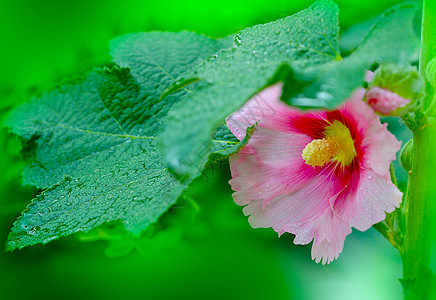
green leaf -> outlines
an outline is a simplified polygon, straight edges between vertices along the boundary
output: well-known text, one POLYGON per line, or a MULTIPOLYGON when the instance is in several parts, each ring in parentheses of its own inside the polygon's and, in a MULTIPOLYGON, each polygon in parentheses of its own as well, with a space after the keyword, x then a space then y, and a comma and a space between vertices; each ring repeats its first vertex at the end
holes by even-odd
POLYGON ((303 108, 326 108, 333 109, 349 97, 353 90, 363 85, 365 72, 375 64, 392 63, 405 65, 417 59, 419 47, 419 41, 413 29, 413 21, 416 11, 416 6, 411 4, 401 4, 390 9, 377 20, 363 41, 351 55, 340 61, 335 61, 309 68, 301 69, 296 69, 287 78, 282 98, 286 103, 303 108))
MULTIPOLYGON (((23 182, 45 189, 32 202, 14 224, 8 238, 7 249, 12 250, 38 243, 46 243, 54 239, 80 231, 87 231, 105 222, 121 219, 125 228, 134 235, 138 235, 170 207, 195 176, 199 175, 201 165, 205 164, 209 151, 193 176, 178 177, 168 169, 160 155, 158 133, 170 107, 188 91, 182 90, 161 100, 160 96, 163 90, 192 63, 219 50, 217 42, 215 48, 209 45, 206 51, 203 45, 211 40, 199 35, 195 43, 195 34, 183 33, 179 34, 151 33, 152 38, 142 33, 141 48, 147 49, 146 40, 153 45, 152 50, 142 61, 141 77, 133 78, 128 69, 96 70, 82 79, 45 94, 15 110, 9 117, 6 124, 23 139, 23 155, 29 163, 23 173, 23 182), (168 61, 164 52, 178 59, 168 61), (160 46, 155 46, 160 37, 160 46)), ((213 141, 214 151, 224 151, 238 143, 233 135, 226 134, 213 141)), ((112 53, 121 53, 115 46, 112 53)), ((134 44, 129 45, 134 52, 134 44)), ((126 46, 120 41, 120 47, 126 46)))
POLYGON ((178 173, 190 173, 195 172, 194 166, 203 158, 195 156, 193 149, 211 146, 211 138, 214 131, 229 114, 240 108, 243 104, 260 90, 269 84, 284 78, 288 73, 287 65, 302 68, 303 66, 320 64, 337 59, 339 50, 338 37, 338 7, 330 0, 320 0, 309 8, 295 15, 268 24, 255 26, 242 31, 236 35, 234 48, 222 50, 194 69, 191 74, 191 78, 183 77, 187 80, 198 77, 201 81, 197 88, 174 107, 168 116, 168 122, 162 136, 162 140, 166 153, 166 159, 171 167, 178 173), (183 163, 187 159, 195 163, 190 165, 183 163))

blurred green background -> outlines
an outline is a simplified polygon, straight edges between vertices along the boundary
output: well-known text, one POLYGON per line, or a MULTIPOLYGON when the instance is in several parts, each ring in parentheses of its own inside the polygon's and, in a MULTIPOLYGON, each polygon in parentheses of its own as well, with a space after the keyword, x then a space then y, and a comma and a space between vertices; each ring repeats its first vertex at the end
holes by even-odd
MULTIPOLYGON (((11 253, 0 252, 0 299, 172 299, 400 299, 402 292, 398 280, 401 276, 401 262, 398 253, 373 229, 363 233, 355 232, 347 238, 344 249, 338 260, 328 266, 316 265, 310 258, 310 246, 293 246, 291 235, 284 235, 280 240, 272 229, 251 229, 240 208, 233 202, 227 181, 231 178, 226 164, 212 168, 190 188, 174 207, 163 217, 161 222, 146 232, 142 238, 135 239, 122 235, 117 224, 111 224, 88 234, 61 239, 44 246, 39 245, 11 253)), ((11 109, 50 88, 64 78, 82 73, 93 67, 110 63, 108 44, 113 37, 125 33, 156 30, 171 31, 188 30, 214 37, 223 37, 249 26, 281 18, 306 8, 313 0, 240 1, 236 0, 200 1, 78 0, 74 1, 30 0, 17 1, 1 0, 0 5, 1 68, 0 77, 0 123, 11 109)), ((21 164, 19 155, 20 143, 3 128, 0 132, 0 241, 5 241, 9 229, 19 213, 37 192, 30 187, 22 187, 20 181, 21 164)), ((368 26, 352 26, 371 19, 399 1, 391 0, 336 0, 341 10, 340 22, 343 33, 350 28, 356 35, 345 34, 343 44, 345 50, 351 49, 368 26)), ((391 125, 393 129, 402 131, 402 125, 394 121, 391 125)), ((403 139, 409 136, 402 132, 403 139)))

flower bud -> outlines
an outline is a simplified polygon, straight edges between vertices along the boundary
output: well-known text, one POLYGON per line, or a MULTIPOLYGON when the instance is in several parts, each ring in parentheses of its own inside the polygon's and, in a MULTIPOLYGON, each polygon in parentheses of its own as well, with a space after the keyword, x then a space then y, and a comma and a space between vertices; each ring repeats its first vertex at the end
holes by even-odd
POLYGON ((405 114, 414 110, 419 102, 425 95, 425 83, 415 67, 409 66, 401 66, 390 64, 382 65, 374 72, 371 82, 369 82, 368 89, 365 96, 368 103, 375 111, 384 116, 400 116, 405 114))

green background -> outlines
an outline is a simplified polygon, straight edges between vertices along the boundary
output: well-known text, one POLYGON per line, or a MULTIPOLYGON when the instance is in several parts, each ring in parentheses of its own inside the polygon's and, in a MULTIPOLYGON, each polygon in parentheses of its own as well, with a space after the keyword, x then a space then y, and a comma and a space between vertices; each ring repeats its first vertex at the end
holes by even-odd
MULTIPOLYGON (((227 164, 214 166, 188 190, 175 207, 164 216, 159 224, 147 231, 141 239, 135 239, 122 235, 116 223, 85 235, 64 238, 44 246, 39 245, 11 253, 0 252, 0 299, 151 299, 400 299, 402 292, 397 278, 401 278, 401 261, 397 252, 373 229, 363 233, 355 231, 347 238, 344 249, 338 260, 327 266, 315 264, 310 258, 310 246, 293 246, 291 235, 285 234, 280 240, 272 229, 252 229, 231 196, 232 192, 227 182, 230 178, 227 164)), ((57 1, 51 0, 29 1, 4 1, 0 2, 1 65, 0 70, 0 122, 12 108, 54 86, 65 78, 83 73, 93 67, 110 63, 108 44, 113 37, 125 33, 156 30, 171 31, 188 30, 214 37, 224 37, 246 27, 284 17, 306 8, 312 1, 279 0, 273 1, 181 1, 97 0, 57 1)), ((0 240, 5 241, 12 223, 36 192, 30 187, 22 187, 20 181, 21 164, 19 155, 20 143, 3 128, 0 132, 0 240)), ((378 0, 356 1, 338 0, 342 31, 374 17, 400 1, 378 0)), ((354 27, 355 36, 345 34, 343 44, 346 50, 353 47, 367 26, 354 27)), ((390 128, 398 130, 404 139, 409 136, 402 131, 400 123, 393 121, 390 128)))

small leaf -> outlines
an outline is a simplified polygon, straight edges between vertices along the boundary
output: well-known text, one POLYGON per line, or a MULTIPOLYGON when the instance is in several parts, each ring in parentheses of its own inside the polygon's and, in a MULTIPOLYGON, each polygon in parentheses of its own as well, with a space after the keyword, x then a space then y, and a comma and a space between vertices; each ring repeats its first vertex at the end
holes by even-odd
MULTIPOLYGON (((254 125, 247 128, 245 137, 240 141, 235 138, 234 144, 230 148, 219 150, 212 147, 212 152, 209 156, 209 162, 213 162, 227 157, 233 154, 238 152, 247 144, 255 129, 256 125, 254 125)), ((231 141, 230 136, 234 136, 229 130, 226 125, 224 125, 218 129, 215 137, 221 136, 223 140, 231 141)))

